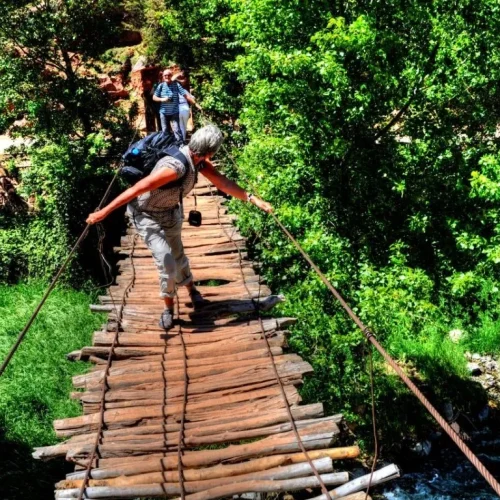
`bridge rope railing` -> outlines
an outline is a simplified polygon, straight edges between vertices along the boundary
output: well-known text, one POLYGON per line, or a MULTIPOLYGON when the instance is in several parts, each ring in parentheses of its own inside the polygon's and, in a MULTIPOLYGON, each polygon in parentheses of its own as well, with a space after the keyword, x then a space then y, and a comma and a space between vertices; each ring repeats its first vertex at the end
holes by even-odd
POLYGON ((90 456, 87 463, 84 477, 78 495, 78 500, 82 500, 89 481, 94 460, 98 452, 100 442, 105 422, 104 411, 105 413, 106 392, 108 388, 108 379, 116 345, 118 340, 122 318, 127 295, 130 290, 134 285, 136 278, 136 273, 134 263, 134 255, 135 247, 138 235, 136 234, 132 236, 132 243, 130 255, 132 275, 130 280, 123 292, 120 307, 117 307, 115 300, 110 289, 108 290, 115 313, 116 320, 115 327, 115 331, 108 355, 103 375, 100 402, 99 420, 95 439, 90 456))
POLYGON ((255 313, 257 314, 261 336, 265 344, 272 367, 275 378, 280 391, 291 427, 300 448, 310 466, 313 473, 318 480, 322 492, 329 500, 330 496, 327 488, 304 445, 297 428, 295 420, 291 411, 287 396, 282 382, 277 369, 276 364, 266 332, 262 321, 260 304, 261 286, 261 277, 259 273, 259 284, 257 301, 255 301, 248 287, 243 270, 243 257, 240 249, 234 240, 233 235, 228 232, 222 223, 220 217, 220 204, 213 192, 212 188, 207 184, 210 194, 217 204, 217 217, 218 223, 221 229, 234 246, 239 256, 239 269, 243 285, 253 305, 255 313))

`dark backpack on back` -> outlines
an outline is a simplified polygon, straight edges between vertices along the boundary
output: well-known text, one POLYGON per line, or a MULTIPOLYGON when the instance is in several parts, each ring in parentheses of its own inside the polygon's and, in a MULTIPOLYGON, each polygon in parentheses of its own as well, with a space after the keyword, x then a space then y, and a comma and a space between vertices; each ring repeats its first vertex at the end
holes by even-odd
MULTIPOLYGON (((170 156, 181 162, 185 167, 185 175, 160 189, 168 189, 175 185, 181 185, 185 176, 189 170, 189 163, 187 158, 178 148, 183 145, 182 141, 177 141, 173 135, 165 132, 155 132, 136 142, 131 145, 122 157, 125 165, 120 169, 120 175, 131 184, 134 184, 151 173, 158 161, 165 156, 170 156)), ((188 223, 193 226, 199 227, 202 222, 202 214, 196 210, 196 195, 195 198, 195 210, 190 210, 188 218, 188 223)), ((198 169, 195 169, 195 185, 197 181, 198 169)), ((182 199, 183 193, 181 189, 179 203, 182 204, 182 199)))
MULTIPOLYGON (((122 156, 124 165, 119 174, 131 184, 134 184, 151 173, 158 161, 165 156, 171 156, 182 162, 186 168, 186 173, 189 167, 188 159, 180 152, 179 148, 183 145, 182 141, 177 141, 174 135, 162 131, 155 132, 132 144, 122 156)), ((182 182, 182 178, 174 182, 182 182)))

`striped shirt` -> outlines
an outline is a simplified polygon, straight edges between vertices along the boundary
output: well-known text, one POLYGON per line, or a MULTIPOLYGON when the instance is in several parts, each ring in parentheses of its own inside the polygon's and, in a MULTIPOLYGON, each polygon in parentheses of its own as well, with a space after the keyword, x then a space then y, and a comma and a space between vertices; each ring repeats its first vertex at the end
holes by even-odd
POLYGON ((178 114, 179 110, 179 95, 185 96, 186 95, 191 95, 177 82, 172 82, 169 84, 163 81, 156 89, 154 95, 158 97, 163 98, 167 97, 170 99, 166 102, 162 102, 160 105, 160 113, 166 115, 173 115, 178 114))

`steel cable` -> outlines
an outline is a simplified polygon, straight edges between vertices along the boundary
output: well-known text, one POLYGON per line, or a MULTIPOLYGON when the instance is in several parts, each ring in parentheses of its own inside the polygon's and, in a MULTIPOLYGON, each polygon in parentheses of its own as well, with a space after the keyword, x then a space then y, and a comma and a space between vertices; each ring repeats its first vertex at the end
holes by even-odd
MULTIPOLYGON (((343 298, 317 266, 308 254, 278 218, 274 212, 270 212, 271 217, 320 278, 321 280, 341 305, 352 320, 359 327, 366 338, 379 352, 385 360, 394 370, 407 386, 453 441, 467 458, 490 485, 496 493, 500 496, 500 484, 467 445, 439 413, 423 394, 379 343, 369 328, 365 326, 359 318, 352 310, 343 298)), ((244 178, 253 191, 258 195, 258 191, 250 181, 247 176, 242 173, 236 162, 224 146, 222 146, 237 170, 244 178)))
POLYGON ((379 343, 369 328, 364 325, 333 286, 307 253, 281 222, 273 212, 271 216, 301 254, 314 270, 333 295, 339 301, 346 312, 361 330, 369 342, 376 348, 386 361, 394 370, 448 435, 454 442, 500 497, 500 484, 486 468, 460 437, 439 413, 410 379, 379 343))

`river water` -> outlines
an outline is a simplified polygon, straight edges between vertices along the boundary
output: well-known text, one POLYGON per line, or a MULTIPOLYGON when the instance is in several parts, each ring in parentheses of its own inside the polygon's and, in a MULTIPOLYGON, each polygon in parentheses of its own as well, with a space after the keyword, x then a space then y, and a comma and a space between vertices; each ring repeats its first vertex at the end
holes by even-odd
MULTIPOLYGON (((383 493, 386 500, 498 500, 499 498, 488 484, 482 478, 475 468, 467 460, 452 452, 452 456, 443 457, 443 462, 439 463, 439 460, 434 460, 426 466, 422 464, 419 471, 404 473, 401 479, 396 480, 386 486, 383 493)), ((479 458, 498 479, 500 466, 500 456, 479 454, 479 458)))

